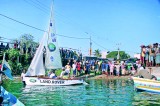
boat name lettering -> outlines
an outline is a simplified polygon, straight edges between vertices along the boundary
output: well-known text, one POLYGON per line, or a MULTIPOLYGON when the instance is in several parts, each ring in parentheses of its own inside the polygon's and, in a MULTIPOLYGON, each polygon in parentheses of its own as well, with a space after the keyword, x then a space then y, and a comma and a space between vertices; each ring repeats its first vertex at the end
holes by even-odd
POLYGON ((51 83, 51 81, 49 80, 40 80, 40 83, 51 83))
POLYGON ((57 81, 45 80, 40 80, 40 83, 47 83, 60 84, 64 84, 64 81, 62 80, 57 81))
POLYGON ((52 83, 57 84, 64 84, 64 81, 60 80, 61 81, 52 81, 52 83))

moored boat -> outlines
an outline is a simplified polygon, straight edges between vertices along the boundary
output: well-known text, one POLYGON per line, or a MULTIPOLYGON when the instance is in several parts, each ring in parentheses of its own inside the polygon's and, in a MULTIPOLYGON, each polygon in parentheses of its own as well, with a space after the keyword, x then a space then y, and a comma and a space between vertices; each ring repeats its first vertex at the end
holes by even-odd
POLYGON ((145 91, 150 92, 160 93, 160 81, 148 79, 135 77, 132 77, 132 78, 134 82, 135 91, 136 90, 141 90, 145 91))

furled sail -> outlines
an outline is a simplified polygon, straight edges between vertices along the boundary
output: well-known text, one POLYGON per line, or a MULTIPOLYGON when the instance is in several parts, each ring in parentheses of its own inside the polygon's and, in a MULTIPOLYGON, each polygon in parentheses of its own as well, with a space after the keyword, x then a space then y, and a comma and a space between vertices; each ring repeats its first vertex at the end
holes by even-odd
POLYGON ((46 54, 45 65, 47 69, 55 69, 62 68, 62 64, 61 60, 60 53, 58 45, 57 38, 55 33, 55 29, 53 15, 53 9, 52 7, 50 22, 48 36, 46 51, 46 54))

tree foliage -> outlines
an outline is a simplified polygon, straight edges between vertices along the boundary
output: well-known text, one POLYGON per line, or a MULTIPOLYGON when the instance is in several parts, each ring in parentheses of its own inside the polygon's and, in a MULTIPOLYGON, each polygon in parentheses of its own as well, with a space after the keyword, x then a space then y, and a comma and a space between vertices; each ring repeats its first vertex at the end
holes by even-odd
MULTIPOLYGON (((131 57, 126 53, 123 51, 119 51, 120 59, 120 60, 125 59, 127 59, 131 57)), ((107 58, 112 58, 117 59, 118 51, 114 51, 110 52, 107 56, 107 58)))
POLYGON ((22 63, 19 62, 19 60, 20 54, 18 49, 12 49, 14 48, 10 49, 5 52, 6 54, 6 60, 8 60, 8 62, 11 68, 12 72, 12 74, 20 74, 20 70, 22 69, 22 63))
POLYGON ((36 49, 36 46, 39 44, 36 42, 34 42, 34 37, 32 35, 28 34, 23 34, 25 35, 20 35, 22 36, 18 39, 20 40, 16 39, 12 41, 11 42, 11 43, 15 43, 15 41, 21 42, 20 43, 20 49, 17 49, 11 48, 3 52, 7 53, 6 54, 6 59, 8 62, 11 68, 12 72, 12 74, 13 74, 17 75, 21 73, 21 70, 25 68, 26 69, 28 68, 31 61, 31 53, 24 53, 26 54, 21 53, 21 51, 22 47, 21 47, 23 43, 25 43, 27 48, 26 49, 32 45, 32 50, 34 52, 36 51, 34 50, 33 49, 36 49))
POLYGON ((99 57, 101 57, 101 54, 99 49, 97 49, 96 51, 95 49, 94 56, 99 57))
POLYGON ((24 42, 25 43, 27 48, 28 47, 34 42, 34 37, 32 35, 28 34, 23 34, 25 35, 21 35, 20 38, 20 44, 21 46, 24 42))

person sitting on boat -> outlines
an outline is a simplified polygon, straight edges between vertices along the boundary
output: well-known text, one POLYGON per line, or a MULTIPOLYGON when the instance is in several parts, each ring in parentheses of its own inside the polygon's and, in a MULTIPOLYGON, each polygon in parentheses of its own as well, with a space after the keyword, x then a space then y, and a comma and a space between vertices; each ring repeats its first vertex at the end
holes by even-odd
POLYGON ((48 77, 50 77, 51 73, 51 71, 48 72, 48 77))
POLYGON ((69 79, 70 76, 70 70, 66 69, 66 67, 62 67, 62 71, 60 75, 60 78, 64 79, 68 79, 65 77, 67 74, 69 79))
POLYGON ((51 70, 51 73, 49 77, 50 78, 54 79, 58 77, 56 75, 53 70, 52 72, 51 70))
MULTIPOLYGON (((68 62, 67 65, 65 67, 65 74, 71 75, 70 74, 71 67, 68 62)), ((70 77, 70 76, 69 75, 69 77, 70 77)))
POLYGON ((134 77, 138 77, 139 75, 140 78, 151 79, 157 80, 157 78, 153 75, 150 74, 146 69, 142 68, 140 68, 138 72, 135 73, 134 77))

